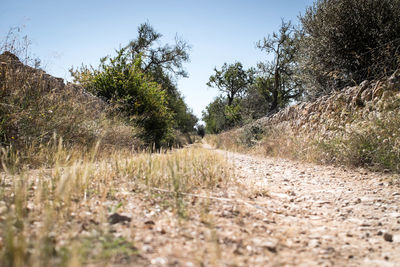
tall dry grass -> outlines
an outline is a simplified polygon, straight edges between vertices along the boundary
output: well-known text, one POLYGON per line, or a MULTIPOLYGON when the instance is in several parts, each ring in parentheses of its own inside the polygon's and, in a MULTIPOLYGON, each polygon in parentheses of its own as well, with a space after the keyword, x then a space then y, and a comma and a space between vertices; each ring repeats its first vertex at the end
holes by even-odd
POLYGON ((3 266, 77 266, 81 264, 102 264, 117 263, 123 258, 133 262, 140 261, 140 251, 134 246, 135 227, 128 227, 121 236, 113 234, 113 226, 109 222, 109 216, 135 199, 144 202, 152 203, 157 196, 160 189, 164 190, 162 197, 163 208, 170 210, 179 217, 185 219, 190 211, 186 208, 187 204, 185 193, 194 192, 198 190, 212 189, 229 181, 230 173, 226 160, 221 156, 201 148, 193 147, 162 154, 136 153, 114 150, 103 156, 98 154, 98 146, 95 146, 86 153, 79 151, 71 151, 59 141, 54 162, 50 169, 44 168, 20 172, 16 174, 8 171, 1 173, 0 202, 0 260, 3 266))
MULTIPOLYGON (((158 200, 162 208, 184 220, 190 216, 187 193, 211 189, 230 182, 230 172, 226 160, 221 156, 195 146, 177 151, 169 150, 162 154, 153 154, 145 152, 141 142, 136 136, 140 135, 140 129, 131 126, 104 102, 90 95, 81 88, 48 75, 40 69, 28 67, 11 53, 0 54, 0 257, 0 266, 57 266, 104 265, 130 262, 140 265, 143 260, 134 240, 136 230, 132 225, 120 224, 115 225, 110 221, 111 215, 119 213, 132 203, 150 205, 158 200), (122 231, 116 234, 116 228, 122 231)), ((187 136, 180 136, 178 141, 183 144, 194 139, 187 136)), ((10 49, 19 45, 12 40, 10 49)), ((135 213, 127 215, 134 217, 135 213)))
POLYGON ((352 92, 347 95, 343 93, 337 93, 324 102, 313 104, 308 104, 308 110, 294 108, 295 112, 292 118, 270 124, 254 123, 238 129, 217 135, 206 135, 206 141, 216 147, 231 150, 292 159, 325 164, 335 164, 369 168, 373 170, 400 173, 400 98, 398 78, 394 74, 390 79, 371 83, 372 87, 364 91, 365 95, 371 94, 370 100, 365 100, 363 104, 359 104, 360 87, 350 88, 352 92))
POLYGON ((106 103, 84 91, 81 87, 70 84, 64 85, 62 79, 54 78, 42 71, 23 65, 12 53, 5 53, 0 56, 0 135, 1 152, 5 161, 18 162, 27 167, 36 168, 43 164, 52 165, 52 155, 57 144, 57 139, 62 138, 64 145, 74 149, 71 151, 86 150, 91 147, 100 139, 103 147, 137 149, 141 147, 141 141, 136 137, 140 130, 125 123, 106 103))

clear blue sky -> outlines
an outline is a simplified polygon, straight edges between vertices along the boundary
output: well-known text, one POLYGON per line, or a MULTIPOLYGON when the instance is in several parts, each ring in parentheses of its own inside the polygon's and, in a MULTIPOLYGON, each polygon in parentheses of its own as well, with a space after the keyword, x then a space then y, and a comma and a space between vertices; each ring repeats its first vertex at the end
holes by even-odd
POLYGON ((97 66, 100 58, 114 53, 114 49, 126 44, 136 37, 138 25, 147 21, 159 32, 163 34, 163 42, 172 42, 176 34, 188 42, 192 47, 190 54, 192 60, 185 66, 190 78, 178 80, 178 86, 188 104, 197 116, 201 118, 201 112, 205 107, 218 94, 217 90, 206 86, 209 77, 213 72, 214 67, 220 67, 224 62, 231 63, 239 60, 247 67, 254 66, 259 61, 266 60, 266 55, 254 47, 256 42, 279 28, 282 18, 296 22, 299 14, 304 12, 306 7, 312 5, 313 0, 196 0, 130 0, 73 0, 67 1, 43 0, 1 0, 0 13, 0 36, 1 40, 12 26, 25 26, 23 31, 33 42, 32 53, 42 60, 45 70, 50 74, 70 80, 68 69, 72 66, 87 65, 91 64, 97 66))

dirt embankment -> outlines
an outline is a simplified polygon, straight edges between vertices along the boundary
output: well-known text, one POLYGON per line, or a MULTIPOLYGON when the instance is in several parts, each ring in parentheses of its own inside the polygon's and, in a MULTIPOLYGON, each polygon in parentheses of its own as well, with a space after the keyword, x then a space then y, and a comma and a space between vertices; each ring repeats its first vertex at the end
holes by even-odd
POLYGON ((291 106, 271 116, 262 118, 241 128, 224 133, 209 139, 215 146, 232 150, 253 150, 263 155, 276 156, 312 162, 354 166, 370 167, 382 171, 400 172, 400 71, 396 71, 391 77, 378 81, 366 81, 357 86, 349 87, 318 99, 313 102, 306 102, 291 106))

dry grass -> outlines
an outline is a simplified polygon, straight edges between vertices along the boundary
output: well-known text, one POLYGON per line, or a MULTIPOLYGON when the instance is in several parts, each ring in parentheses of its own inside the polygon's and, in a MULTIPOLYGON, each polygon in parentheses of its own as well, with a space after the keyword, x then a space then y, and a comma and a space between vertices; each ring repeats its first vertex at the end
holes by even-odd
POLYGON ((125 123, 123 119, 119 118, 107 104, 86 92, 80 87, 71 84, 65 85, 62 80, 50 76, 42 71, 23 65, 13 54, 1 54, 0 59, 0 142, 3 158, 8 157, 7 161, 13 162, 14 166, 36 168, 44 164, 49 166, 53 164, 53 160, 50 156, 55 152, 53 147, 57 148, 57 139, 62 138, 65 145, 72 148, 71 151, 86 150, 94 145, 97 140, 101 140, 102 148, 110 148, 139 149, 143 143, 136 137, 140 130, 125 123))
MULTIPOLYGON (((216 147, 236 151, 245 152, 325 164, 336 164, 352 166, 361 166, 380 171, 400 172, 400 94, 397 90, 399 85, 388 81, 374 82, 365 92, 371 91, 373 96, 361 106, 353 103, 360 101, 354 93, 334 95, 324 102, 309 104, 307 110, 293 108, 294 112, 286 111, 293 117, 282 121, 276 121, 270 124, 255 123, 236 130, 217 135, 206 136, 206 141, 216 147)), ((360 88, 349 88, 354 91, 360 88)))
MULTIPOLYGON (((135 240, 139 230, 134 223, 139 213, 147 216, 156 209, 166 212, 168 220, 183 222, 199 211, 187 203, 194 203, 190 194, 210 192, 216 188, 226 187, 231 178, 230 169, 224 157, 196 146, 176 151, 169 150, 161 154, 151 154, 144 151, 143 143, 135 137, 140 135, 140 129, 131 126, 104 102, 72 84, 63 85, 62 80, 50 76, 40 70, 23 65, 14 55, 2 54, 0 60, 0 266, 66 266, 122 264, 127 263, 141 266, 148 264, 135 240)), ((217 240, 212 218, 201 204, 201 215, 210 232, 209 243, 214 251, 211 262, 219 257, 217 240)), ((182 145, 196 140, 196 138, 176 133, 176 143, 182 145)))
POLYGON ((136 154, 115 150, 103 157, 97 154, 98 146, 83 155, 77 151, 66 150, 60 142, 57 151, 53 156, 55 160, 51 169, 32 170, 15 174, 9 172, 1 173, 0 208, 0 261, 6 266, 74 266, 78 264, 118 262, 124 259, 140 264, 140 253, 134 243, 135 230, 132 226, 122 235, 115 235, 112 226, 108 221, 108 215, 119 211, 129 204, 128 198, 134 198, 150 205, 158 198, 161 206, 183 219, 190 213, 183 193, 212 189, 227 183, 230 179, 228 167, 224 158, 205 149, 193 147, 164 154, 150 154, 146 153, 136 154), (161 197, 154 188, 164 189, 170 193, 163 193, 161 197))

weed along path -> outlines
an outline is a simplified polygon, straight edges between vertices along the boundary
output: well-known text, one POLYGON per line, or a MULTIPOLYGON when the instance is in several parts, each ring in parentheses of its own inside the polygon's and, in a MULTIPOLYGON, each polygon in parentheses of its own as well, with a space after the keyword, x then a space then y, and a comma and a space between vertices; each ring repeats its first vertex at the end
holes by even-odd
POLYGON ((389 174, 378 174, 359 169, 354 170, 307 164, 273 158, 261 158, 194 145, 190 147, 163 154, 127 154, 115 153, 97 161, 92 158, 78 161, 67 166, 12 175, 1 172, 3 202, 0 201, 0 237, 1 262, 24 261, 29 266, 63 265, 72 266, 86 265, 91 266, 400 266, 400 188, 389 174), (18 228, 22 223, 23 231, 18 228))
POLYGON ((292 266, 400 266, 400 189, 389 175, 378 174, 359 169, 355 170, 307 164, 274 158, 262 158, 218 150, 213 150, 217 153, 224 154, 233 165, 237 184, 235 191, 231 188, 226 192, 226 196, 237 201, 213 201, 209 212, 213 215, 215 232, 221 255, 219 262, 223 265, 236 264, 240 265, 277 266, 285 265, 292 266))

